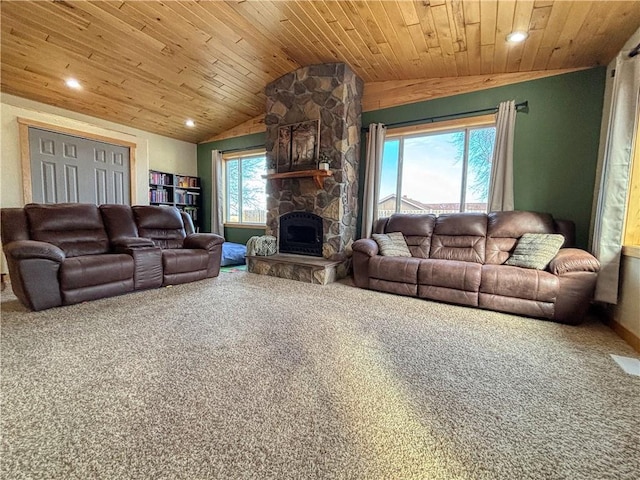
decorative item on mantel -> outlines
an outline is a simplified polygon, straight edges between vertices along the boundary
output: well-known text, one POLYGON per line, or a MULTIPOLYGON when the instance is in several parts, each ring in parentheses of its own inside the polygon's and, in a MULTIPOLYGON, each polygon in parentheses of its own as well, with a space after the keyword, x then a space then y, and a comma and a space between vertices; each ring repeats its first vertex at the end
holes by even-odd
POLYGON ((319 156, 319 160, 318 169, 328 171, 330 167, 330 160, 331 160, 329 156, 326 152, 321 152, 319 156))

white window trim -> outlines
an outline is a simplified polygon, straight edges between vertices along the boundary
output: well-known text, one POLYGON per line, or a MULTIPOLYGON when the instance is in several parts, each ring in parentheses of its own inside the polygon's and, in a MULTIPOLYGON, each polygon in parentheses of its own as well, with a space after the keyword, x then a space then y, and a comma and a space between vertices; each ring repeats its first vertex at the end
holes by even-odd
POLYGON ((460 129, 495 125, 496 121, 495 113, 481 116, 467 117, 458 119, 442 121, 432 123, 392 128, 387 129, 386 139, 401 136, 407 136, 413 134, 418 134, 433 133, 451 130, 460 130, 460 129))

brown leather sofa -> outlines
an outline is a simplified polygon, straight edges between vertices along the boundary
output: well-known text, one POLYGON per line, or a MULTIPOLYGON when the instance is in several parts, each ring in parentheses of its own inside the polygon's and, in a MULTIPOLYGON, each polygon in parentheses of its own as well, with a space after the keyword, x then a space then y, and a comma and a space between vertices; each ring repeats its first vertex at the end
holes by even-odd
POLYGON ((355 284, 362 288, 552 320, 575 325, 581 321, 591 301, 600 264, 589 252, 570 247, 574 241, 574 224, 568 221, 554 221, 551 215, 532 212, 514 211, 510 212, 448 214, 439 216, 398 214, 377 221, 373 233, 402 232, 412 256, 408 257, 381 256, 377 244, 373 239, 360 239, 353 243, 353 271, 355 284), (519 238, 526 233, 562 233, 566 239, 563 247, 544 271, 505 265, 519 238))
POLYGON ((219 275, 223 237, 213 234, 195 233, 190 217, 174 207, 106 205, 80 204, 29 204, 22 208, 6 208, 1 211, 1 228, 3 248, 7 261, 13 291, 23 304, 34 311, 116 295, 138 290, 189 282, 219 275))

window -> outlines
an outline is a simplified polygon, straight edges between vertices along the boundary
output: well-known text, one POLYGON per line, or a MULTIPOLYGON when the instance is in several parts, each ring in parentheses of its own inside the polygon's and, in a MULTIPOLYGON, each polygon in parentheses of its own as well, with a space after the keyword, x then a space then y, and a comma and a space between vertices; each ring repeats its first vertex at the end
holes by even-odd
POLYGON ((262 177, 266 172, 266 157, 264 151, 258 152, 253 151, 223 157, 225 172, 225 223, 244 224, 266 224, 266 180, 262 177))
POLYGON ((418 214, 423 213, 483 212, 487 212, 489 182, 491 170, 491 161, 495 140, 494 115, 473 120, 457 121, 417 132, 393 131, 388 134, 384 145, 378 211, 378 217, 385 217, 397 212, 418 214))

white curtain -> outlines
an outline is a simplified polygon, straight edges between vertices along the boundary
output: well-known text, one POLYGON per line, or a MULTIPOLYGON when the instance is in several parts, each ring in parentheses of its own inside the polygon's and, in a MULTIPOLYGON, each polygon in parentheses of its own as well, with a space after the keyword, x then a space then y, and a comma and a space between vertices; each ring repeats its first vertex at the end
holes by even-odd
POLYGON ((615 61, 615 70, 608 124, 605 144, 595 217, 592 250, 601 263, 595 294, 595 300, 613 304, 617 303, 622 240, 634 136, 634 129, 639 111, 640 73, 640 57, 629 58, 627 50, 622 50, 615 61))
POLYGON ((217 150, 212 150, 212 181, 211 204, 211 232, 224 236, 223 215, 224 194, 223 191, 223 169, 222 152, 217 150))
POLYGON ((382 124, 374 124, 369 125, 365 171, 364 190, 361 235, 362 238, 368 238, 372 232, 373 225, 377 218, 377 214, 382 163, 383 150, 386 133, 386 127, 382 124))
POLYGON ((489 207, 488 211, 508 211, 514 209, 513 174, 513 152, 516 112, 515 101, 500 102, 496 118, 496 137, 494 150, 493 154, 488 203, 489 207))

